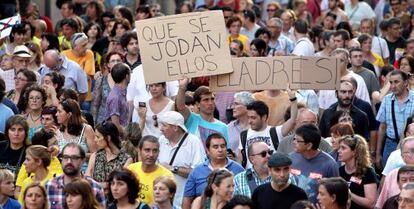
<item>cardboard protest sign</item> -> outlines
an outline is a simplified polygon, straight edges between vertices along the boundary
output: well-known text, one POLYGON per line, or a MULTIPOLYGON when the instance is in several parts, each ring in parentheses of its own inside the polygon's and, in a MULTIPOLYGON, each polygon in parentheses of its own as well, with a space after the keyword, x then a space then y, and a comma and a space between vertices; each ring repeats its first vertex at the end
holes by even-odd
POLYGON ((209 11, 159 17, 136 21, 136 26, 144 72, 145 82, 147 84, 179 79, 185 75, 190 78, 194 77, 215 75, 233 72, 229 47, 226 41, 227 35, 222 11, 209 11))
POLYGON ((234 72, 229 74, 214 76, 210 77, 210 88, 214 91, 228 91, 251 90, 282 89, 286 89, 287 83, 290 83, 292 89, 336 89, 339 87, 340 77, 339 61, 335 58, 318 57, 292 56, 283 56, 279 57, 258 57, 232 58, 234 72))

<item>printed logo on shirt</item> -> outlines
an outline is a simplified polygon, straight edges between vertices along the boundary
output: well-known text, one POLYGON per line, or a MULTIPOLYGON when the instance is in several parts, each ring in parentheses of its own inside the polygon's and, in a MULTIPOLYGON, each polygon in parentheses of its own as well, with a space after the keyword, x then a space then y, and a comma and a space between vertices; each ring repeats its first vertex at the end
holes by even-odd
POLYGON ((249 139, 248 140, 246 143, 246 147, 247 147, 252 144, 259 141, 262 142, 264 142, 269 146, 273 145, 271 143, 271 138, 268 136, 255 136, 257 137, 253 137, 249 139))
POLYGON ((292 174, 296 176, 302 175, 301 174, 301 170, 295 169, 292 168, 291 171, 292 174))
POLYGON ((362 179, 361 179, 357 177, 353 176, 350 178, 350 182, 356 183, 356 184, 360 185, 362 183, 362 179))
POLYGON ((319 173, 316 173, 312 172, 309 174, 309 178, 316 180, 322 179, 323 175, 319 173))

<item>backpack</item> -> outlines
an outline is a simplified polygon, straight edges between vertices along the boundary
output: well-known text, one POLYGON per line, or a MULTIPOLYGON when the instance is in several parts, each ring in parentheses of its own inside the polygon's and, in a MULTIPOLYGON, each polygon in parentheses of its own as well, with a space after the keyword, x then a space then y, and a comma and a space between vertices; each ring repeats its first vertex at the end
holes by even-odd
MULTIPOLYGON (((240 133, 240 137, 243 148, 241 151, 242 157, 243 157, 242 162, 242 166, 245 168, 247 164, 246 148, 247 136, 247 131, 249 130, 245 130, 240 133)), ((275 149, 276 151, 277 149, 279 144, 279 140, 276 131, 276 127, 271 127, 269 130, 270 135, 273 145, 275 149)))

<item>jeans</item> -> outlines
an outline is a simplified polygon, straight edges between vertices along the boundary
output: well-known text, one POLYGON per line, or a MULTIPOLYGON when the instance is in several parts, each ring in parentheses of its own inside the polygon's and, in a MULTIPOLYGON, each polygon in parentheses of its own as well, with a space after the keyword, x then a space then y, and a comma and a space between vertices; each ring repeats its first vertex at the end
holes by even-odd
POLYGON ((392 140, 388 138, 385 138, 385 141, 383 153, 383 163, 384 167, 387 161, 389 156, 390 156, 391 152, 395 151, 397 148, 398 142, 392 140))

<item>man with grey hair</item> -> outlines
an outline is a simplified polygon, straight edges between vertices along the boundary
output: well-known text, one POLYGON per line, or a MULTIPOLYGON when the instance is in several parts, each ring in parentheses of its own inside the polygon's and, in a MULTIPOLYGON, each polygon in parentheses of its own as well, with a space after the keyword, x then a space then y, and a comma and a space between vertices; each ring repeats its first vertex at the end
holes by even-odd
POLYGON ((287 55, 291 53, 293 51, 294 47, 294 42, 282 34, 283 25, 283 21, 279 18, 272 18, 267 21, 267 27, 271 33, 271 36, 269 41, 268 46, 270 50, 268 56, 283 55, 287 55))
POLYGON ((398 199, 399 207, 397 208, 402 209, 413 209, 414 207, 414 182, 411 182, 404 185, 403 185, 401 193, 399 198, 398 199))
POLYGON ((84 33, 75 33, 71 38, 72 49, 64 50, 61 54, 65 56, 69 59, 79 64, 80 66, 87 75, 88 85, 88 91, 84 102, 80 103, 81 109, 89 111, 90 109, 90 104, 92 100, 92 93, 91 95, 92 88, 92 84, 93 78, 95 74, 95 63, 94 54, 91 50, 87 48, 88 40, 88 36, 84 33))
POLYGON ((52 49, 48 50, 44 53, 44 65, 38 70, 42 78, 48 73, 52 72, 56 72, 60 73, 65 76, 64 88, 76 90, 79 94, 80 101, 84 101, 88 88, 87 78, 86 74, 79 65, 75 62, 60 54, 57 50, 52 49))
MULTIPOLYGON (((395 182, 397 182, 399 168, 397 168, 389 172, 389 173, 385 178, 384 183, 376 204, 376 208, 383 208, 383 206, 387 199, 388 199, 393 196, 398 194, 401 190, 395 182)), ((401 144, 401 155, 403 160, 406 165, 410 166, 414 166, 414 137, 412 136, 411 136, 404 139, 400 142, 401 144)))
POLYGON ((232 105, 232 113, 235 120, 231 121, 227 126, 229 134, 229 148, 235 153, 237 153, 240 141, 240 133, 245 130, 246 130, 250 127, 248 123, 247 110, 246 106, 255 100, 253 96, 250 92, 244 91, 234 94, 234 101, 232 105))

